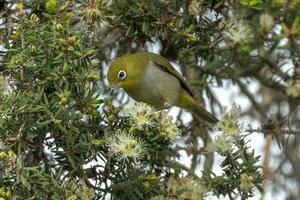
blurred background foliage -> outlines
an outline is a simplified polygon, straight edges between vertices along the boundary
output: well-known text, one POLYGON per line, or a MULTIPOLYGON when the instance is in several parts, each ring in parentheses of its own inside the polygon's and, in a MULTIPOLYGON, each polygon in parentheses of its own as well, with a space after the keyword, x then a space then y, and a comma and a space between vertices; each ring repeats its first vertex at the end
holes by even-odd
POLYGON ((0 1, 0 6, 0 173, 0 199, 122 199, 201 199, 208 195, 229 199, 254 197, 265 199, 265 192, 273 191, 274 195, 281 194, 287 199, 299 199, 300 191, 299 119, 300 75, 300 0, 143 0, 139 1, 127 0, 46 0, 0 1), (128 113, 114 104, 125 105, 131 101, 124 92, 111 93, 115 100, 113 105, 106 79, 107 67, 115 57, 128 53, 148 50, 154 51, 169 59, 187 79, 200 103, 205 104, 223 123, 218 126, 224 137, 211 138, 212 129, 194 120, 184 111, 180 110, 175 121, 179 128, 175 127, 165 113, 146 109, 147 113, 128 113), (238 88, 239 96, 246 100, 241 115, 224 114, 222 94, 218 94, 217 88, 223 88, 229 92, 234 88, 238 88), (248 143, 248 135, 263 135, 263 150, 260 162, 264 168, 258 166, 259 158, 248 143), (148 119, 150 125, 137 126, 136 117, 140 114, 148 119), (191 165, 187 166, 178 161, 183 156, 183 152, 191 158, 191 165), (113 148, 119 145, 121 139, 128 142, 127 151, 113 148), (220 166, 222 172, 219 176, 210 170, 214 163, 220 166), (250 123, 241 130, 239 119, 246 116, 250 123), (222 156, 222 163, 216 163, 214 152, 222 156), (171 133, 183 136, 174 142, 171 133), (243 135, 233 136, 236 126, 243 135), (142 151, 136 151, 139 144, 144 147, 142 151), (169 128, 162 135, 162 126, 169 128), (229 121, 233 120, 233 127, 227 126, 229 121), (257 87, 255 94, 251 87, 257 87))

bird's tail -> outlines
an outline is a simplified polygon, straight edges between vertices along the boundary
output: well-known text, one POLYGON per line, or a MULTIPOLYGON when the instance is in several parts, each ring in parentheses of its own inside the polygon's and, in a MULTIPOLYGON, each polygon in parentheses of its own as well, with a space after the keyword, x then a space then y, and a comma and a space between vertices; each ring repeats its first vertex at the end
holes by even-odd
POLYGON ((185 90, 182 90, 177 106, 188 109, 194 111, 194 113, 202 119, 210 123, 215 124, 219 121, 214 115, 207 111, 200 105, 197 102, 193 96, 185 90))
POLYGON ((210 123, 215 124, 219 121, 213 114, 207 111, 201 106, 197 104, 196 107, 196 111, 197 109, 196 113, 199 117, 206 121, 210 123))

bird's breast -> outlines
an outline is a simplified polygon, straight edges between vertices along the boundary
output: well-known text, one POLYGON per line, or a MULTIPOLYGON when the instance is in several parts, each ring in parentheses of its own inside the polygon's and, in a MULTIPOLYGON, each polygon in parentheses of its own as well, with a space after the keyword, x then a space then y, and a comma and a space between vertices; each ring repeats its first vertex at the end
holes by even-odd
POLYGON ((150 62, 146 70, 143 80, 140 85, 135 90, 131 91, 127 91, 130 96, 137 101, 144 102, 157 108, 162 109, 165 104, 169 104, 174 105, 178 101, 181 89, 180 81, 175 77, 167 72, 163 71, 160 67, 151 62, 150 62))

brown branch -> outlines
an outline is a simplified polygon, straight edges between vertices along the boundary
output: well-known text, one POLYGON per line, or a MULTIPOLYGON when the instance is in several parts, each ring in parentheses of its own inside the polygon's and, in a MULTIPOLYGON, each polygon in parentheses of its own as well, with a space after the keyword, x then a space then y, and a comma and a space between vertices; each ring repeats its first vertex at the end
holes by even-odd
MULTIPOLYGON (((271 155, 272 138, 271 135, 267 135, 266 137, 264 149, 263 164, 263 172, 264 176, 268 177, 270 174, 271 173, 269 167, 269 159, 271 155)), ((264 184, 264 189, 265 187, 265 182, 264 184)))
POLYGON ((263 85, 272 89, 276 90, 276 92, 280 92, 282 94, 286 96, 286 91, 285 93, 286 88, 287 87, 283 86, 280 84, 269 79, 265 79, 267 78, 263 76, 258 74, 259 75, 256 75, 257 80, 259 80, 259 82, 263 85))
POLYGON ((267 116, 264 109, 259 105, 253 96, 248 90, 246 86, 239 80, 236 80, 236 82, 240 88, 243 93, 248 97, 254 107, 264 119, 267 119, 267 116))
POLYGON ((215 113, 213 104, 216 103, 220 109, 222 108, 222 104, 220 102, 217 98, 215 94, 208 85, 206 88, 206 89, 209 95, 211 101, 210 105, 211 107, 212 113, 215 113))
POLYGON ((276 75, 278 75, 285 80, 290 79, 290 76, 286 73, 282 72, 282 70, 278 67, 278 63, 274 60, 274 57, 270 54, 272 53, 270 53, 263 48, 261 48, 257 51, 259 51, 259 55, 263 62, 270 68, 278 74, 276 75))

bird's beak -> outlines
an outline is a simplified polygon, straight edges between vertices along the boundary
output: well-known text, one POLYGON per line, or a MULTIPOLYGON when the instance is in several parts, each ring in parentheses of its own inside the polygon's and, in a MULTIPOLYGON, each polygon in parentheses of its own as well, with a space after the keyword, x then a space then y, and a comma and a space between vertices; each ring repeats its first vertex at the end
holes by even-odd
POLYGON ((110 95, 116 94, 118 90, 120 87, 119 88, 119 83, 115 84, 110 86, 110 95))

